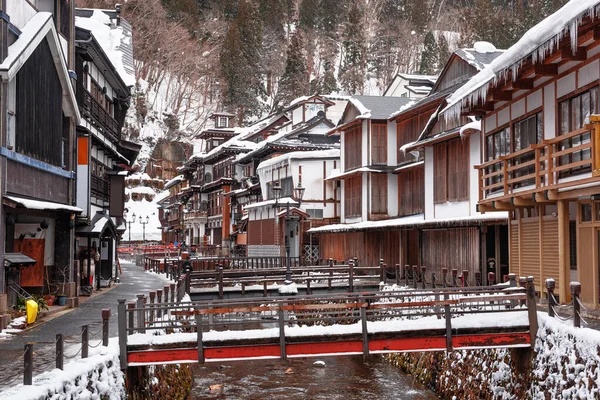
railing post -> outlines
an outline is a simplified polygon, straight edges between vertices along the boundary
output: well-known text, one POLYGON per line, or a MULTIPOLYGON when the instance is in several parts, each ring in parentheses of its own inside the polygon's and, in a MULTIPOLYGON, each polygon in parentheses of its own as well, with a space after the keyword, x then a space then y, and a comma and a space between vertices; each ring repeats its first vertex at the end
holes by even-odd
POLYGON ((555 311, 554 306, 556 305, 554 296, 555 284, 555 280, 551 278, 549 278, 545 280, 547 292, 548 308, 548 315, 551 317, 555 317, 555 311))
POLYGON ((354 292, 354 266, 355 261, 351 260, 350 260, 349 264, 349 268, 348 272, 349 272, 348 290, 350 293, 354 292))
MULTIPOLYGON (((446 330, 446 342, 447 352, 451 352, 453 350, 452 339, 451 313, 450 307, 449 303, 444 306, 444 311, 446 330)), ((447 300, 449 299, 448 293, 444 294, 444 299, 447 300)))
POLYGON ((511 272, 508 276, 509 280, 509 287, 517 287, 516 274, 512 273, 511 272))
POLYGON ((203 344, 203 334, 202 329, 203 331, 202 322, 202 316, 200 313, 196 313, 195 315, 197 334, 198 357, 198 362, 202 364, 205 362, 203 344))
MULTIPOLYGON (((369 354, 368 330, 367 327, 367 305, 362 305, 361 303, 360 310, 361 323, 362 329, 363 351, 363 360, 367 361, 366 360, 369 354)), ((361 301, 365 303, 365 299, 361 297, 361 301)))
POLYGON ((307 278, 306 283, 306 293, 307 295, 311 295, 311 278, 307 278))
POLYGON ((413 265, 412 268, 413 285, 414 289, 417 289, 418 287, 417 283, 418 277, 417 279, 418 271, 418 267, 417 265, 413 265))
POLYGON ((422 288, 425 289, 426 289, 426 266, 421 266, 421 274, 422 288))
POLYGON ((492 286, 495 285, 496 281, 496 276, 494 272, 489 272, 488 275, 488 286, 492 286))
POLYGON ((453 269, 451 270, 452 280, 452 287, 457 287, 457 281, 458 271, 457 269, 453 269))
POLYGON ((56 341, 55 362, 55 367, 58 369, 63 370, 64 368, 64 342, 63 335, 61 334, 57 334, 56 337, 56 341))
POLYGON ((102 342, 104 347, 108 347, 109 335, 109 322, 111 311, 111 309, 107 308, 101 310, 103 323, 102 328, 102 342))
POLYGON ((537 314, 537 307, 535 291, 534 278, 530 276, 526 281, 527 305, 528 312, 528 316, 530 327, 530 344, 532 349, 536 348, 535 347, 535 343, 537 334, 538 327, 537 314))
POLYGON ((263 297, 268 297, 268 284, 265 276, 265 280, 263 282, 263 297))
POLYGON ((156 291, 157 295, 157 305, 158 307, 156 311, 158 321, 162 319, 162 311, 160 307, 162 307, 162 296, 163 290, 161 289, 159 289, 156 291))
POLYGON ((442 287, 446 288, 447 286, 447 278, 448 268, 444 267, 443 269, 442 267, 442 287))
POLYGON ((25 351, 24 358, 24 368, 23 385, 32 385, 33 371, 33 343, 27 343, 24 347, 25 351))
POLYGON ((570 285, 573 307, 573 323, 574 327, 579 328, 581 324, 580 305, 579 298, 581 291, 581 283, 577 282, 571 282, 570 285))
POLYGON ((136 308, 138 308, 137 315, 137 324, 138 332, 143 333, 145 333, 145 324, 144 295, 142 294, 138 294, 137 297, 136 308))
POLYGON ((224 284, 223 283, 223 275, 224 277, 223 267, 219 266, 218 269, 218 290, 219 292, 218 297, 219 299, 223 299, 224 284))
POLYGON ((154 322, 155 316, 155 308, 154 308, 156 296, 156 291, 150 291, 149 294, 149 309, 150 307, 149 320, 150 322, 154 322))
MULTIPOLYGON (((520 277, 519 280, 519 286, 523 288, 527 288, 527 281, 528 281, 526 277, 520 277)), ((520 303, 521 306, 525 306, 526 305, 526 301, 525 300, 521 300, 520 303)))
POLYGON ((128 324, 128 333, 133 334, 135 325, 134 324, 134 311, 132 311, 135 307, 135 302, 129 302, 128 304, 127 302, 128 324))
POLYGON ((399 264, 395 264, 395 275, 396 285, 399 286, 400 284, 400 275, 401 271, 400 266, 399 264))
POLYGON ((328 290, 331 290, 332 288, 333 270, 334 266, 334 262, 332 258, 329 258, 329 273, 328 286, 328 290))
POLYGON ((384 261, 385 260, 381 259, 379 261, 380 282, 384 282, 384 261))
POLYGON ((127 367, 127 331, 126 326, 127 322, 126 313, 126 308, 125 299, 118 299, 118 333, 119 339, 120 357, 120 364, 121 370, 125 370, 127 367))
POLYGON ((280 356, 282 360, 286 360, 287 358, 286 352, 285 333, 285 328, 284 311, 279 306, 278 313, 279 326, 280 348, 280 356))
POLYGON ((84 359, 88 358, 89 344, 89 336, 88 325, 84 325, 83 327, 82 325, 82 339, 81 343, 82 347, 81 355, 82 359, 84 359))

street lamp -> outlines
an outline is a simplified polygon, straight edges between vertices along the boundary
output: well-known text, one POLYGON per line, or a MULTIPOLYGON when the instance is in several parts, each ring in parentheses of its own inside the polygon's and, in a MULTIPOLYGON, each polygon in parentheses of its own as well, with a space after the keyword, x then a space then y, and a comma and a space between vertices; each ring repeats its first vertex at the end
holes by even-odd
MULTIPOLYGON (((290 204, 289 199, 286 204, 285 225, 285 239, 286 261, 286 272, 285 285, 293 284, 291 271, 290 248, 289 227, 290 213, 290 204)), ((305 189, 300 184, 293 190, 294 196, 298 201, 299 206, 304 195, 305 189)), ((272 188, 272 189, 275 200, 275 208, 277 208, 282 192, 281 186, 277 185, 272 188)))
POLYGON ((132 215, 132 220, 126 220, 127 226, 128 224, 129 241, 129 245, 131 245, 131 223, 135 222, 136 218, 136 214, 134 212, 132 215))
POLYGON ((145 227, 149 222, 149 216, 146 216, 145 219, 140 215, 139 217, 139 221, 143 226, 143 245, 145 245, 145 227))

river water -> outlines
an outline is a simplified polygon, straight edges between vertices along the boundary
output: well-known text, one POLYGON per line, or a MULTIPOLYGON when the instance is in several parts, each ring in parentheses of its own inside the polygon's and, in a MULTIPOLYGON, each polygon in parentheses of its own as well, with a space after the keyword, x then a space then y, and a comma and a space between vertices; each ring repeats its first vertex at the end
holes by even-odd
POLYGON ((195 381, 191 398, 196 399, 279 399, 292 400, 296 399, 333 400, 392 399, 396 400, 413 399, 438 399, 434 394, 379 356, 373 355, 368 358, 367 363, 363 362, 362 356, 346 356, 302 359, 292 359, 287 361, 273 360, 243 361, 224 363, 212 363, 193 366, 195 381), (317 360, 325 361, 325 367, 317 367, 312 364, 317 360))

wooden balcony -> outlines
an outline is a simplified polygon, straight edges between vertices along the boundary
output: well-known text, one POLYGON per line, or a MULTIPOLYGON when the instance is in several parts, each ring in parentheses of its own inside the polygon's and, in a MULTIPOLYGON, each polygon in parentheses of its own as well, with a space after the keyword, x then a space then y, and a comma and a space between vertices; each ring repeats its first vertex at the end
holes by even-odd
POLYGON ((97 199, 108 202, 109 200, 109 181, 106 177, 102 178, 92 174, 91 176, 90 189, 91 195, 97 199))
POLYGON ((116 143, 119 143, 120 137, 119 126, 117 122, 92 96, 87 90, 83 90, 83 102, 80 104, 82 116, 91 121, 94 126, 110 140, 116 143))
POLYGON ((179 220, 179 213, 177 212, 172 212, 170 213, 169 214, 167 220, 169 223, 179 220))
POLYGON ((527 205, 535 199, 540 200, 553 200, 558 190, 596 182, 600 184, 600 156, 598 146, 600 135, 600 121, 567 134, 545 140, 541 143, 532 145, 527 148, 487 162, 475 167, 479 173, 479 204, 489 205, 509 200, 515 205, 527 205), (520 199, 515 202, 512 198, 520 199))
POLYGON ((207 211, 192 210, 187 212, 183 214, 184 216, 184 221, 187 221, 199 218, 207 218, 207 211))

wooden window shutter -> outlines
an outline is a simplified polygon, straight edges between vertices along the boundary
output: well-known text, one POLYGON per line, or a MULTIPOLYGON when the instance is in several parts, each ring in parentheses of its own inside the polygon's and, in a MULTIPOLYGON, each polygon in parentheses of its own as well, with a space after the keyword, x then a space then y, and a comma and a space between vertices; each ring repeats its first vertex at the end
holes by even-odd
POLYGON ((441 203, 447 201, 447 143, 444 142, 434 145, 434 203, 441 203))

